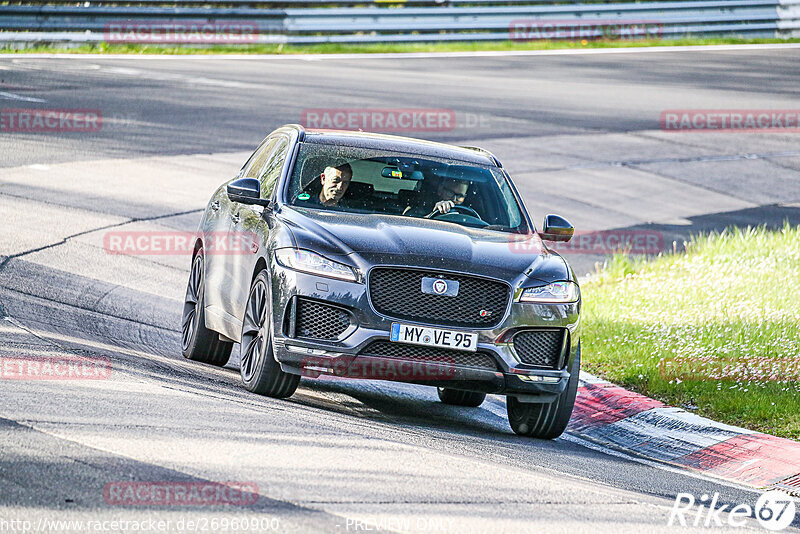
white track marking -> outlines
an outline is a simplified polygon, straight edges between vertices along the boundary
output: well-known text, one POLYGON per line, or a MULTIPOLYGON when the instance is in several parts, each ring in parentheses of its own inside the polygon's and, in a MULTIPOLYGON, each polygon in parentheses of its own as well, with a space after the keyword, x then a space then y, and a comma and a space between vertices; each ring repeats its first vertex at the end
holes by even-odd
POLYGON ((742 486, 729 481, 704 475, 698 472, 671 466, 660 462, 648 460, 644 458, 632 455, 596 444, 578 437, 569 433, 564 433, 559 439, 570 442, 595 451, 612 456, 628 460, 662 470, 689 477, 740 490, 758 493, 762 492, 752 487, 742 486))
POLYGON ((35 54, 0 54, 0 59, 91 59, 96 61, 103 59, 155 60, 166 59, 217 60, 288 60, 311 61, 351 59, 403 59, 493 57, 578 55, 635 54, 669 52, 697 52, 795 49, 800 48, 800 43, 771 43, 766 44, 674 46, 637 47, 625 48, 533 50, 486 51, 452 52, 378 53, 324 54, 178 54, 171 55, 163 54, 144 55, 140 54, 81 54, 59 53, 35 54))
POLYGON ((38 98, 32 97, 28 97, 8 92, 0 91, 0 98, 3 98, 11 100, 29 102, 41 103, 45 103, 46 100, 38 98))
MULTIPOLYGON (((681 475, 686 476, 740 490, 755 492, 759 491, 751 487, 743 486, 726 480, 704 475, 698 472, 672 466, 663 462, 654 461, 618 450, 603 446, 581 438, 566 431, 559 439, 611 456, 627 460, 658 469, 681 475)), ((507 416, 505 406, 501 409, 499 405, 502 402, 499 397, 491 396, 481 407, 494 414, 504 418, 507 416)))

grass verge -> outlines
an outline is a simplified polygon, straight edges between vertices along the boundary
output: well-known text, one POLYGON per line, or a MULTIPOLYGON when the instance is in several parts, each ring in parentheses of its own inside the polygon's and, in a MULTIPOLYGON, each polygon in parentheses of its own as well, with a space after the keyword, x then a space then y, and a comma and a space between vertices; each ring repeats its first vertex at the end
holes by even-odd
POLYGON ((684 253, 664 255, 653 259, 633 261, 625 255, 615 256, 595 279, 583 285, 584 313, 583 353, 586 370, 638 392, 676 406, 681 406, 716 420, 788 438, 800 439, 800 226, 785 226, 781 231, 729 229, 721 233, 694 237, 684 253))
POLYGON ((698 38, 639 40, 541 41, 520 42, 516 41, 480 42, 404 43, 346 44, 335 43, 304 45, 267 44, 259 45, 179 46, 144 44, 112 44, 104 43, 88 44, 71 47, 61 46, 37 46, 21 49, 6 47, 0 48, 0 53, 65 53, 134 54, 278 54, 379 53, 448 52, 539 50, 634 47, 684 46, 736 44, 800 43, 800 39, 747 39, 731 37, 729 38, 698 38))

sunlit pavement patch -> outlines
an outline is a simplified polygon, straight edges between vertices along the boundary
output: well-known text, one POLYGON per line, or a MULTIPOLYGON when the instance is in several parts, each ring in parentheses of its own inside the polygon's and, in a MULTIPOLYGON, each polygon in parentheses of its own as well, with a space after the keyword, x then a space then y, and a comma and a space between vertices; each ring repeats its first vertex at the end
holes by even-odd
POLYGON ((779 488, 800 496, 800 485, 791 482, 800 477, 800 443, 794 441, 712 421, 681 409, 667 406, 662 403, 605 381, 583 372, 578 395, 568 431, 587 440, 644 457, 701 472, 706 475, 757 488, 779 488))

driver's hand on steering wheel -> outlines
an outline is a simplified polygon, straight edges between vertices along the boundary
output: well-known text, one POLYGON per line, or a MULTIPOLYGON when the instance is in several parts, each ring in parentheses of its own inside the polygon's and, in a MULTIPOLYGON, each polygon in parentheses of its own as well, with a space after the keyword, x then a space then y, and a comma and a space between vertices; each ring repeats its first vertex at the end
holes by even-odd
POLYGON ((444 214, 449 212, 456 204, 451 200, 444 200, 437 202, 434 206, 433 212, 437 212, 444 214))

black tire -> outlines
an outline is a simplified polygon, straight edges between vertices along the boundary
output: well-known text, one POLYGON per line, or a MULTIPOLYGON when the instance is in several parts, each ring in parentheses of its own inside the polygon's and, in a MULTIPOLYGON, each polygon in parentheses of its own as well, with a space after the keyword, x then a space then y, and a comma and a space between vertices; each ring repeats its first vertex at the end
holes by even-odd
POLYGON ((300 376, 284 372, 274 357, 272 341, 271 299, 267 271, 263 269, 253 281, 247 302, 242 331, 240 372, 244 387, 251 392, 275 398, 286 398, 291 396, 298 387, 300 376))
POLYGON ((204 301, 204 256, 201 248, 194 257, 187 287, 182 317, 182 353, 185 358, 221 367, 227 364, 230 357, 233 343, 220 340, 218 332, 206 328, 205 324, 204 301))
POLYGON ((579 379, 580 361, 580 344, 571 371, 570 378, 566 389, 552 403, 522 403, 510 395, 507 399, 507 409, 510 426, 516 434, 544 439, 554 439, 561 435, 566 428, 572 413, 576 397, 579 379))
POLYGON ((463 391, 452 389, 439 387, 437 390, 439 398, 442 403, 452 405, 470 407, 477 407, 481 405, 485 399, 487 393, 463 391))

